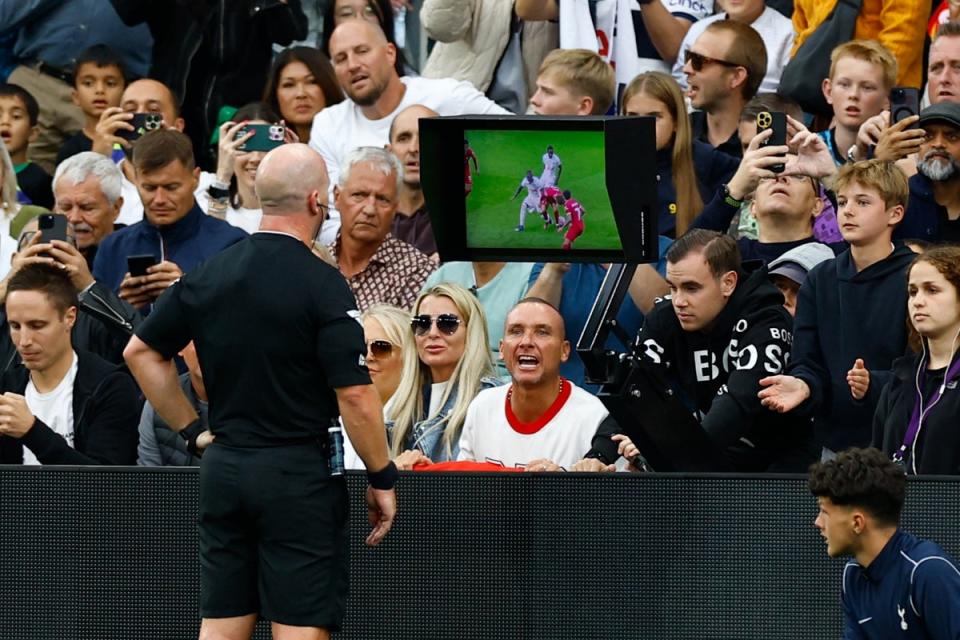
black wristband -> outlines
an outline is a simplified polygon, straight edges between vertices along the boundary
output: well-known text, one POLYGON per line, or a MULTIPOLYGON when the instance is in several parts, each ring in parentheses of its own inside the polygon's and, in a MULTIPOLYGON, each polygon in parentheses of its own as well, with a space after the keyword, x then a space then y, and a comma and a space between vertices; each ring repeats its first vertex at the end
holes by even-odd
POLYGON ((384 468, 376 472, 372 472, 368 470, 367 474, 368 484, 373 488, 379 490, 389 490, 393 488, 399 476, 398 470, 392 459, 384 468))
POLYGON ((197 418, 181 430, 179 434, 186 442, 187 450, 192 456, 199 457, 203 454, 197 448, 197 439, 206 429, 199 418, 197 418))
POLYGON ((210 197, 217 199, 225 199, 229 198, 229 190, 223 189, 218 188, 211 185, 207 190, 210 197))

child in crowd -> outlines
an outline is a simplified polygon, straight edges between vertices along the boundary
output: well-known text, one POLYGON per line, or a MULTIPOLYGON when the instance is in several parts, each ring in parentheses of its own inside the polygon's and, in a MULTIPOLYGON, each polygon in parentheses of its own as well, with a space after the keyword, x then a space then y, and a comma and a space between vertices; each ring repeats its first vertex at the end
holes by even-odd
POLYGON ((768 264, 768 276, 771 281, 780 291, 784 297, 784 307, 792 316, 796 316, 796 304, 800 287, 806 282, 809 271, 818 264, 835 257, 833 251, 825 245, 817 242, 812 242, 793 248, 768 264))
POLYGON ((52 207, 54 201, 51 188, 52 178, 40 166, 28 161, 27 152, 29 143, 37 139, 39 132, 38 122, 39 106, 36 100, 28 91, 15 84, 1 84, 0 89, 0 136, 9 153, 16 174, 18 187, 18 200, 23 204, 32 204, 48 208, 52 207))
POLYGON ((613 102, 615 89, 615 74, 613 68, 596 53, 583 49, 557 49, 548 54, 540 68, 536 83, 537 89, 530 102, 537 115, 603 115, 609 110, 613 102))
POLYGON ((896 59, 884 45, 872 40, 853 40, 836 47, 831 54, 830 77, 823 80, 823 94, 833 109, 835 126, 820 133, 826 142, 838 166, 847 162, 850 149, 856 146, 859 128, 870 118, 879 114, 889 105, 888 97, 898 75, 898 64, 896 59))
POLYGON ((908 247, 891 242, 893 230, 903 218, 908 196, 907 178, 893 163, 871 160, 841 166, 837 181, 840 229, 850 249, 812 269, 799 292, 795 321, 792 358, 787 374, 763 378, 760 396, 765 407, 784 413, 795 409, 814 414, 815 432, 827 455, 853 446, 864 446, 870 442, 873 413, 894 359, 903 354, 906 346, 906 291, 905 272, 915 255, 908 247))
POLYGON ((65 141, 57 156, 57 164, 78 153, 91 150, 96 127, 103 112, 110 107, 119 107, 122 95, 127 83, 125 68, 122 60, 116 52, 107 45, 99 44, 86 49, 78 58, 75 65, 74 79, 73 102, 83 110, 85 120, 83 129, 65 141))

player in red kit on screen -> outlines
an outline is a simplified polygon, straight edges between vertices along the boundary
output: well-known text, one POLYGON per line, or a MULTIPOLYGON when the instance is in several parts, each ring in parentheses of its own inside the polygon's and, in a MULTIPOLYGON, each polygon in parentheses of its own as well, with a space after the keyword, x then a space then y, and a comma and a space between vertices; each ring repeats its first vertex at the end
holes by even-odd
POLYGON ((571 197, 570 190, 565 190, 562 195, 567 216, 566 222, 569 226, 564 236, 563 249, 567 250, 571 248, 574 241, 584 232, 585 226, 583 222, 583 218, 585 211, 579 202, 571 197))
POLYGON ((564 202, 562 194, 559 188, 555 186, 547 186, 542 193, 540 203, 540 212, 544 222, 544 229, 549 228, 550 220, 548 213, 549 206, 553 206, 553 222, 559 231, 561 227, 559 211, 564 202))
POLYGON ((474 172, 479 173, 478 163, 476 154, 469 145, 468 139, 464 139, 464 165, 465 197, 471 194, 473 183, 470 166, 470 162, 472 159, 474 172))

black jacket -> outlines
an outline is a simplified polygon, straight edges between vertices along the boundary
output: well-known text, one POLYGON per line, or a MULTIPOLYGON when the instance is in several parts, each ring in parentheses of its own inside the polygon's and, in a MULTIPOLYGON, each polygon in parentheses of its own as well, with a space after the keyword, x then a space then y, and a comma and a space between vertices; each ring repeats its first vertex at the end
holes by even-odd
POLYGON ((709 330, 689 332, 682 328, 668 298, 659 302, 647 317, 637 342, 643 362, 661 368, 675 384, 688 406, 697 413, 704 429, 715 443, 726 450, 731 462, 738 471, 776 470, 781 471, 803 470, 808 462, 804 456, 809 448, 810 422, 796 416, 775 414, 762 406, 758 398, 760 379, 783 371, 790 354, 792 319, 783 306, 783 296, 769 281, 766 268, 755 263, 746 263, 733 294, 709 330))
MULTIPOLYGON (((28 447, 43 465, 132 465, 136 463, 137 445, 137 428, 140 412, 139 391, 132 378, 122 369, 91 353, 78 351, 78 368, 73 390, 74 448, 70 447, 63 438, 38 419, 31 430, 21 439, 0 435, 0 464, 22 464, 23 446, 28 447)), ((29 371, 19 363, 0 376, 0 391, 24 394, 29 378, 29 371)))
POLYGON ((916 255, 907 247, 900 244, 888 257, 858 273, 849 250, 814 267, 799 292, 795 322, 793 352, 787 373, 805 381, 811 389, 811 396, 797 411, 815 416, 815 432, 820 444, 838 452, 852 446, 867 446, 870 441, 873 415, 883 387, 889 379, 892 362, 905 353, 907 339, 906 320, 907 288, 905 271, 916 255), (858 358, 863 359, 870 374, 870 384, 866 397, 861 401, 854 401, 845 376, 858 358))
MULTIPOLYGON (((913 448, 906 451, 904 461, 909 472, 923 474, 960 474, 960 430, 957 425, 960 418, 960 386, 955 378, 946 382, 944 394, 936 405, 928 409, 931 398, 929 391, 925 390, 925 415, 913 448), (910 455, 915 452, 915 461, 910 455)), ((897 359, 893 365, 892 375, 882 390, 874 417, 872 445, 891 455, 902 446, 916 400, 916 376, 921 356, 916 354, 897 359)))

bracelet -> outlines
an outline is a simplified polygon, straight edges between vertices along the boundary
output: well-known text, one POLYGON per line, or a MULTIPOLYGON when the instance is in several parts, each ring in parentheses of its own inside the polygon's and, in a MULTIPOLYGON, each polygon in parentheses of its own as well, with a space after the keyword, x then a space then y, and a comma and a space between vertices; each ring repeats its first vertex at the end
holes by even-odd
POLYGON ((395 463, 391 460, 384 468, 378 471, 372 472, 368 470, 367 475, 368 484, 373 488, 379 490, 389 490, 393 488, 396 482, 399 477, 399 473, 395 463))

